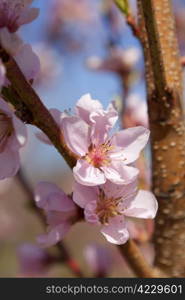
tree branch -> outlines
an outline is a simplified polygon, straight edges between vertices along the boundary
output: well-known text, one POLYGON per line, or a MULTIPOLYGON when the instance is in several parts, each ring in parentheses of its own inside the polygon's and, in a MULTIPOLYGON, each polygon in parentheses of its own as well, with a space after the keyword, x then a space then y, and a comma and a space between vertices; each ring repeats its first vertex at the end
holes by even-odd
POLYGON ((159 208, 156 223, 155 240, 156 256, 155 265, 168 275, 174 277, 185 277, 185 212, 185 141, 185 130, 182 105, 182 75, 179 56, 173 16, 170 0, 137 0, 138 4, 139 18, 145 57, 149 117, 151 133, 151 141, 153 176, 153 190, 159 202, 159 208))

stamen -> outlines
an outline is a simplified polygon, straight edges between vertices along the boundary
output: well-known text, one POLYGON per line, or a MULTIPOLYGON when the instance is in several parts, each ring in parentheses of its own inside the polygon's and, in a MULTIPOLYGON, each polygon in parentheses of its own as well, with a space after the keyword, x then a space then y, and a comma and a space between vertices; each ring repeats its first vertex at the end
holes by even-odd
POLYGON ((113 149, 113 145, 112 147, 109 140, 108 142, 105 143, 97 146, 93 145, 92 144, 89 148, 89 151, 85 158, 88 162, 88 163, 93 165, 93 166, 98 168, 102 166, 108 165, 110 162, 109 155, 108 157, 108 152, 112 150, 113 149))
POLYGON ((96 214, 98 215, 99 219, 100 222, 105 225, 108 225, 109 219, 109 218, 114 217, 118 215, 121 215, 120 211, 118 209, 118 204, 120 203, 121 199, 122 198, 107 198, 103 190, 101 188, 99 194, 99 199, 97 203, 96 214))

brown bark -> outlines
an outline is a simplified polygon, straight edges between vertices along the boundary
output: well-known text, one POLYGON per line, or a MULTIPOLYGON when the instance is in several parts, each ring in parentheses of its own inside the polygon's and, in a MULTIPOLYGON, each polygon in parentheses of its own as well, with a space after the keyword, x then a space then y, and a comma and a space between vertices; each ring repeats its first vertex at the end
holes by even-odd
POLYGON ((170 0, 138 0, 138 5, 141 39, 143 44, 146 64, 146 72, 148 99, 148 105, 151 134, 152 165, 153 169, 153 190, 159 202, 159 208, 156 220, 155 241, 156 254, 155 265, 169 276, 176 277, 185 277, 185 175, 185 131, 182 104, 182 74, 175 31, 174 20, 170 0))

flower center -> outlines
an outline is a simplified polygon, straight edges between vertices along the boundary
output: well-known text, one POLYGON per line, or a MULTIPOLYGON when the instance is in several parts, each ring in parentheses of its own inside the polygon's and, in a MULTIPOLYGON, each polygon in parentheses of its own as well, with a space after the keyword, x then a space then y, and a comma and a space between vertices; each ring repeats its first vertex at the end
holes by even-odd
POLYGON ((102 224, 107 225, 109 220, 109 218, 114 217, 122 214, 119 212, 118 205, 121 199, 122 198, 107 198, 103 190, 101 189, 100 188, 99 199, 97 203, 96 212, 97 216, 98 214, 99 220, 102 224))
POLYGON ((110 145, 110 141, 107 141, 109 142, 96 146, 92 145, 89 147, 89 151, 85 158, 89 164, 92 164, 93 166, 98 168, 104 165, 108 165, 110 163, 110 159, 108 155, 108 152, 114 148, 110 145))
POLYGON ((3 152, 7 144, 8 140, 8 139, 11 135, 13 131, 13 128, 11 120, 6 114, 1 111, 0 112, 0 153, 3 152))

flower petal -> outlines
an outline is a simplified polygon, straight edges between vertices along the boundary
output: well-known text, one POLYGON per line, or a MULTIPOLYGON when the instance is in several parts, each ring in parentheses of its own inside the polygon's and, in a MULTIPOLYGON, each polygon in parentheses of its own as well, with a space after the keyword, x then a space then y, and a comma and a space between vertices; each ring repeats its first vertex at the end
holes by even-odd
POLYGON ((150 132, 149 130, 141 126, 137 126, 137 127, 130 128, 123 130, 122 130, 114 135, 111 141, 112 145, 116 145, 117 149, 111 154, 111 158, 115 160, 116 159, 120 160, 120 159, 124 160, 125 164, 129 164, 135 161, 139 157, 140 151, 144 148, 148 141, 150 132))
POLYGON ((53 228, 46 234, 45 234, 38 236, 37 240, 40 245, 40 246, 45 247, 49 247, 54 245, 63 239, 66 234, 69 230, 70 228, 70 224, 66 222, 66 223, 61 224, 53 228))
POLYGON ((134 200, 130 202, 130 204, 128 208, 124 211, 124 215, 126 216, 133 217, 142 218, 146 219, 149 218, 153 219, 156 215, 158 207, 158 203, 155 197, 152 193, 148 191, 140 190, 134 200))
POLYGON ((82 160, 78 160, 76 165, 73 169, 73 174, 77 182, 83 185, 90 186, 94 186, 105 183, 106 180, 103 172, 97 168, 86 162, 85 160, 81 159, 82 160))
POLYGON ((23 42, 21 38, 15 33, 10 33, 8 29, 5 27, 0 29, 0 42, 3 48, 5 48, 7 52, 13 56, 16 55, 21 48, 23 44, 23 42))
POLYGON ((38 207, 43 209, 46 211, 52 211, 67 212, 75 209, 75 205, 73 201, 60 189, 54 184, 53 183, 45 182, 41 182, 36 186, 35 193, 35 200, 38 207))
POLYGON ((93 201, 89 203, 85 206, 84 213, 86 221, 89 221, 87 222, 95 224, 99 223, 99 219, 96 213, 97 202, 95 201, 93 201))
POLYGON ((78 117, 74 116, 71 116, 67 117, 67 116, 62 119, 61 124, 65 140, 66 143, 71 150, 72 151, 78 155, 82 156, 86 154, 88 150, 90 143, 89 126, 82 120, 78 117))
POLYGON ((2 87, 5 81, 5 75, 6 71, 4 66, 0 58, 0 90, 1 92, 1 87, 2 87))
POLYGON ((139 172, 139 170, 131 166, 126 166, 120 161, 113 161, 110 165, 103 167, 100 168, 104 171, 104 173, 106 178, 112 182, 119 185, 122 184, 127 184, 134 180, 137 176, 139 172))
POLYGON ((18 143, 19 143, 20 147, 22 147, 26 144, 27 138, 27 129, 24 123, 20 120, 13 114, 13 115, 12 119, 15 131, 14 130, 16 138, 18 143))
POLYGON ((93 111, 90 115, 90 118, 92 125, 91 137, 93 141, 94 144, 104 143, 106 139, 108 136, 108 132, 112 129, 116 122, 118 118, 118 114, 116 110, 114 109, 113 104, 111 104, 108 106, 108 110, 101 110, 94 112, 93 111))
POLYGON ((38 74, 40 70, 40 61, 37 55, 33 52, 32 47, 28 44, 24 44, 19 50, 14 57, 16 61, 20 68, 27 80, 33 80, 38 74))
POLYGON ((76 107, 76 111, 77 115, 81 118, 86 122, 89 124, 90 122, 89 116, 92 112, 96 111, 104 109, 103 108, 102 104, 97 100, 94 100, 92 99, 90 94, 84 94, 77 102, 76 107))
POLYGON ((114 198, 112 199, 120 198, 122 199, 124 203, 128 203, 130 201, 134 199, 137 193, 137 186, 138 182, 139 181, 135 180, 134 181, 128 184, 120 184, 122 185, 116 184, 110 181, 106 181, 106 183, 105 184, 101 186, 107 198, 114 198))
POLYGON ((129 234, 127 229, 126 226, 125 219, 124 221, 123 216, 116 216, 118 217, 111 218, 109 224, 102 227, 101 232, 104 235, 108 242, 119 245, 126 243, 129 238, 129 234))

